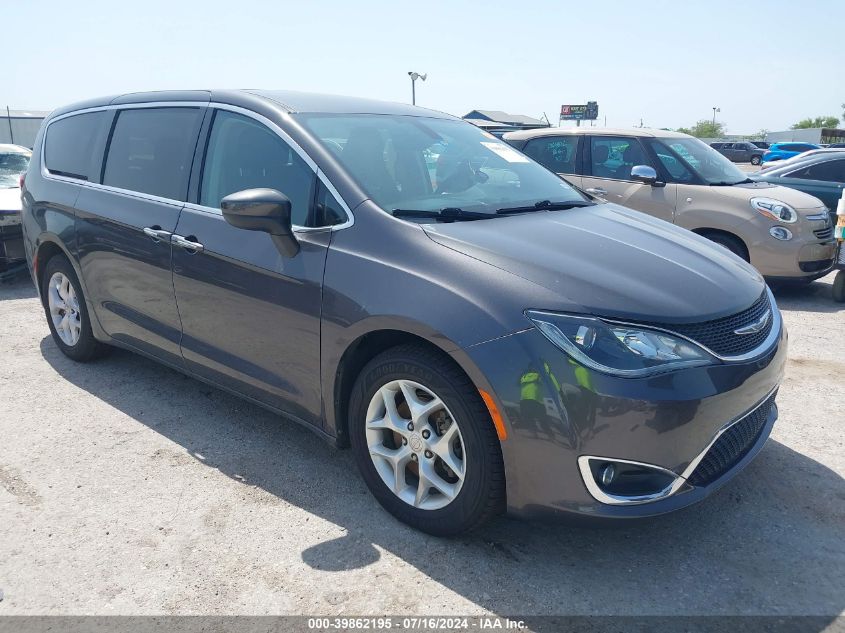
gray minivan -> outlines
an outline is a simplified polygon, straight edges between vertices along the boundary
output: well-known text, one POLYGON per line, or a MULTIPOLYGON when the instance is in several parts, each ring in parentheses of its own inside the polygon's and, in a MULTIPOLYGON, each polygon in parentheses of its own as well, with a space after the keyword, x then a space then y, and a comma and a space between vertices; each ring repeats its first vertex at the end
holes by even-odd
POLYGON ((132 94, 89 101, 54 111, 43 123, 23 186, 23 225, 26 254, 55 344, 74 361, 90 361, 113 345, 133 350, 301 423, 341 446, 351 446, 363 478, 379 503, 401 520, 436 535, 462 532, 507 509, 514 514, 565 513, 617 518, 660 514, 698 501, 733 477, 763 447, 777 416, 775 395, 784 370, 787 335, 773 298, 760 275, 745 262, 698 235, 614 204, 596 204, 545 168, 491 135, 448 115, 405 105, 290 92, 189 91, 132 94))

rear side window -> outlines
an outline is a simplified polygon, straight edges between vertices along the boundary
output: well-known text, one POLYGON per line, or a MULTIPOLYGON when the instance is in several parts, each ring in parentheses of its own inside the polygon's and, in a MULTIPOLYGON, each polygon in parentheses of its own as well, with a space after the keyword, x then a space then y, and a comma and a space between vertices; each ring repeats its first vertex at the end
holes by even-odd
POLYGON ((789 174, 790 177, 815 180, 838 182, 845 182, 845 160, 835 160, 815 164, 798 170, 789 174))
POLYGON ((94 156, 93 152, 99 133, 107 115, 104 110, 76 115, 61 119, 50 124, 47 129, 45 143, 45 165, 52 174, 83 180, 96 180, 102 156, 94 156))
POLYGON ((129 190, 176 200, 184 200, 200 115, 199 108, 144 108, 120 111, 114 125, 105 164, 103 184, 129 190))
POLYGON ((222 198, 232 193, 253 188, 270 188, 279 191, 291 200, 292 223, 301 226, 306 226, 311 204, 315 174, 299 155, 277 134, 262 124, 248 117, 219 109, 215 116, 209 139, 200 189, 200 205, 218 208, 222 198))
POLYGON ((550 137, 543 137, 534 139, 528 142, 524 149, 524 153, 552 171, 559 173, 576 174, 576 151, 578 137, 574 136, 550 137))

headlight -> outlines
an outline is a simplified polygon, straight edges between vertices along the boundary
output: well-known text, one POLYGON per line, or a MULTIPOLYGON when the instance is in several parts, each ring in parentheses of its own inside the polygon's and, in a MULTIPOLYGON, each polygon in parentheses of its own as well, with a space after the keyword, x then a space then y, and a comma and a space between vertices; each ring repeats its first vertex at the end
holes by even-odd
POLYGON ((754 197, 750 201, 751 207, 763 215, 775 221, 787 223, 794 223, 798 218, 797 212, 789 205, 783 202, 769 198, 754 197))
POLYGON ((660 331, 602 321, 598 318, 567 315, 530 310, 525 314, 551 342, 578 362, 594 370, 623 377, 641 377, 685 367, 700 366, 718 362, 713 356, 697 345, 679 337, 660 331))

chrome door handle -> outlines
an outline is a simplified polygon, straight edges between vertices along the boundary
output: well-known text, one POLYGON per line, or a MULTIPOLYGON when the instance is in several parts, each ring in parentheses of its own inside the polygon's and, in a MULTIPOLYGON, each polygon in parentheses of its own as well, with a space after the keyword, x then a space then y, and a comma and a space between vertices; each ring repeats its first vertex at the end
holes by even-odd
POLYGON ((188 238, 175 234, 171 234, 171 243, 175 245, 183 247, 186 250, 193 253, 203 252, 204 247, 201 243, 197 242, 195 236, 189 236, 188 238))
POLYGON ((170 232, 163 230, 157 225, 151 227, 147 227, 143 228, 144 234, 150 237, 154 242, 158 242, 162 240, 168 239, 172 234, 170 232))
POLYGON ((584 191, 593 195, 601 196, 605 196, 607 195, 607 191, 605 189, 601 188, 589 188, 584 191))

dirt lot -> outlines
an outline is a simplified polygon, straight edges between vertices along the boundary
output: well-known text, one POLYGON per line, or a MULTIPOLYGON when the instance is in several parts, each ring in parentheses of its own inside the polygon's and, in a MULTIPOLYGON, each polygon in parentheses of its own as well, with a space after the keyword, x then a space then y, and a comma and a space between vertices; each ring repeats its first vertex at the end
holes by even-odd
POLYGON ((447 541, 429 537, 398 524, 375 503, 358 477, 349 453, 334 450, 308 431, 214 389, 134 355, 119 351, 91 365, 77 365, 62 356, 51 340, 34 291, 27 281, 0 289, 0 614, 282 614, 674 614, 841 614, 845 609, 845 441, 845 305, 830 300, 832 275, 807 288, 777 293, 791 335, 789 373, 779 395, 781 418, 762 453, 737 480, 706 501, 674 515, 602 529, 502 519, 472 536, 447 541))

